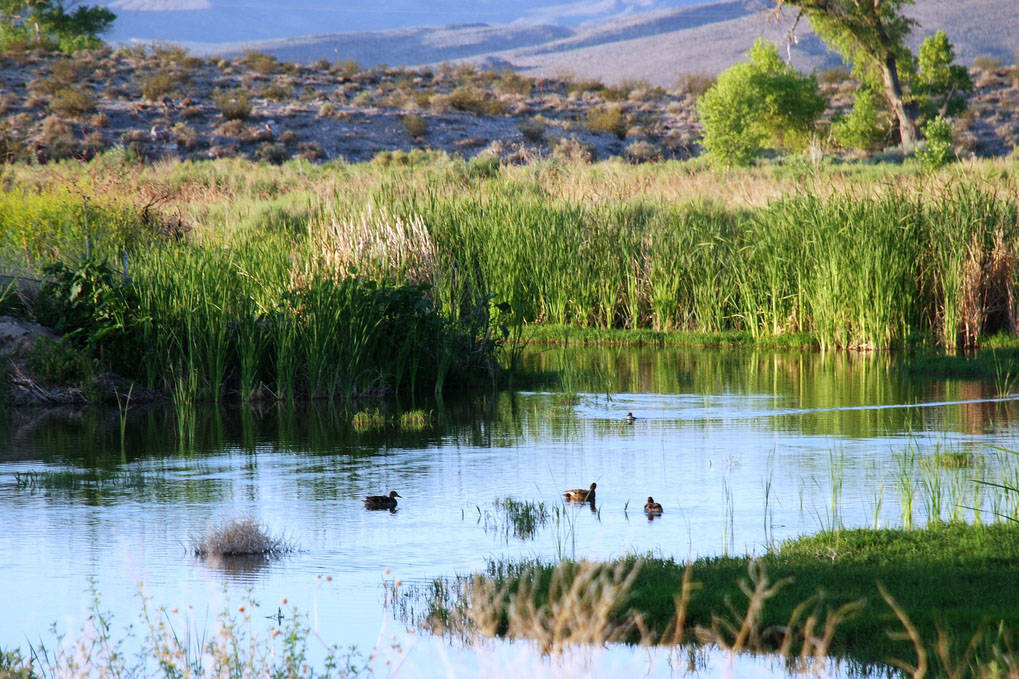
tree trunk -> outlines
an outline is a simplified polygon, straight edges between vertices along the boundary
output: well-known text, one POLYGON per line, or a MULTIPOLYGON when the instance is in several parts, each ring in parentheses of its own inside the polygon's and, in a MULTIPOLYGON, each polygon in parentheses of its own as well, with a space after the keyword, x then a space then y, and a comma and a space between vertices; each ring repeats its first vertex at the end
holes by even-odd
POLYGON ((907 105, 903 100, 902 89, 898 74, 896 57, 892 54, 887 54, 881 65, 881 70, 885 93, 891 108, 897 119, 903 151, 908 153, 915 149, 917 141, 917 130, 915 121, 916 111, 915 105, 907 105))

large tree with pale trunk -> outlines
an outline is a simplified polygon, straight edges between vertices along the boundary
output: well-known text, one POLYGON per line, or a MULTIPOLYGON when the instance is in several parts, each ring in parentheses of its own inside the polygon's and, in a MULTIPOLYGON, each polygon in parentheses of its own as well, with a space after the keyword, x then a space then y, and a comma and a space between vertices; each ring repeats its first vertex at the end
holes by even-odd
POLYGON ((845 59, 853 64, 854 70, 862 79, 879 80, 891 111, 897 121, 900 139, 904 150, 909 151, 916 147, 918 105, 903 96, 903 72, 911 72, 913 56, 904 42, 917 23, 902 14, 902 7, 913 4, 913 0, 772 0, 780 11, 785 4, 799 9, 798 17, 805 16, 819 37, 840 52, 845 59))

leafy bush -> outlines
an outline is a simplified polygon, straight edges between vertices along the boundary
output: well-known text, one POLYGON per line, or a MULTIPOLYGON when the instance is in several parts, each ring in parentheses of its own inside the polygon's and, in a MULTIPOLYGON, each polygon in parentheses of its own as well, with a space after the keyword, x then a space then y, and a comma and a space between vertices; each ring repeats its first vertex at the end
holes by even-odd
POLYGON ((213 95, 214 104, 224 118, 228 120, 245 120, 250 116, 252 111, 251 92, 245 88, 237 88, 230 90, 217 90, 213 95))
POLYGON ((83 381, 92 374, 92 367, 86 356, 65 342, 52 340, 46 337, 40 337, 29 353, 27 359, 29 369, 45 381, 56 384, 67 385, 83 381))
POLYGON ((468 111, 480 115, 485 113, 486 109, 484 97, 481 93, 474 89, 469 87, 459 87, 450 93, 448 102, 451 107, 458 110, 468 111))
POLYGON ((868 151, 876 150, 891 139, 892 122, 888 113, 879 104, 879 99, 882 95, 869 86, 864 86, 857 91, 853 108, 848 114, 836 120, 832 127, 831 134, 840 146, 868 151))
POLYGON ((804 148, 814 127, 814 122, 824 109, 826 101, 819 95, 816 79, 812 76, 804 76, 782 61, 774 44, 758 39, 748 53, 749 60, 735 65, 720 74, 716 83, 698 100, 697 107, 704 129, 703 143, 710 161, 728 166, 749 164, 767 146, 797 150, 804 148))
POLYGON ((921 128, 926 139, 926 145, 915 153, 925 168, 932 170, 939 168, 951 162, 953 156, 952 139, 952 127, 944 117, 938 116, 921 128))
POLYGON ((124 366, 137 366, 139 346, 132 335, 137 323, 136 313, 138 302, 136 292, 106 262, 93 258, 86 258, 73 268, 61 262, 44 268, 45 279, 36 302, 36 314, 41 322, 51 327, 77 348, 86 350, 94 357, 124 366))
POLYGON ((546 125, 543 118, 537 116, 529 120, 522 121, 518 126, 518 128, 525 139, 532 143, 541 143, 545 141, 546 125))

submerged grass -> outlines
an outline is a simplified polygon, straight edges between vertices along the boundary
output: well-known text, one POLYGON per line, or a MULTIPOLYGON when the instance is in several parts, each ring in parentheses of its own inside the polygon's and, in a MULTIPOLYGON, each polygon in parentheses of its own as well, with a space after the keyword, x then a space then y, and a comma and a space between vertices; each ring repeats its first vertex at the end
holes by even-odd
POLYGON ((143 473, 135 471, 109 471, 98 469, 80 470, 75 469, 19 472, 15 473, 15 485, 18 489, 27 490, 43 489, 52 490, 100 490, 110 488, 141 488, 152 483, 151 479, 143 473))

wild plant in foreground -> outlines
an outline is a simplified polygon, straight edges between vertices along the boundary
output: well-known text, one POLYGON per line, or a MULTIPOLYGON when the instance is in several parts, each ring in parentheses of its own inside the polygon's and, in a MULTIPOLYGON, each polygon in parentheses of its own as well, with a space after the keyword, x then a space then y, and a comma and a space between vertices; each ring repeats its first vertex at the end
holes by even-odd
POLYGON ((309 642, 320 639, 309 627, 306 616, 282 601, 271 624, 252 615, 257 606, 250 598, 235 607, 227 602, 210 629, 207 621, 200 623, 187 611, 164 607, 156 608, 143 594, 138 626, 118 627, 111 614, 101 609, 99 592, 94 592, 90 615, 76 635, 58 634, 52 642, 41 641, 31 644, 27 662, 22 654, 4 654, 0 660, 11 659, 10 675, 1 663, 0 675, 14 679, 90 679, 96 677, 119 677, 123 679, 180 678, 189 677, 194 679, 276 677, 311 679, 330 677, 344 679, 370 673, 369 659, 363 658, 354 647, 346 650, 322 642, 321 660, 313 662, 309 656, 309 642))

